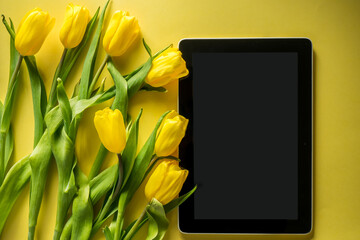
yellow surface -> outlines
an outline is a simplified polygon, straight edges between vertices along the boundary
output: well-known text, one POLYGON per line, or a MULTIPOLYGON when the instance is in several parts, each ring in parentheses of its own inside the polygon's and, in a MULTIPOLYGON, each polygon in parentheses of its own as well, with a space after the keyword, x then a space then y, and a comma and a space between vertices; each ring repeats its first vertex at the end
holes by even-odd
MULTIPOLYGON (((127 10, 138 17, 143 36, 155 52, 171 43, 177 44, 180 39, 191 37, 307 37, 312 40, 314 47, 314 100, 315 104, 314 133, 314 179, 315 195, 314 225, 313 240, 352 240, 360 239, 360 109, 360 1, 355 0, 197 0, 113 0, 109 13, 119 9, 127 10)), ((27 0, 0 0, 0 12, 13 19, 16 26, 27 11, 38 6, 50 12, 56 19, 56 25, 37 56, 39 68, 49 91, 51 79, 62 50, 58 35, 65 11, 66 1, 27 0)), ((33 137, 33 121, 31 93, 27 72, 24 67, 17 99, 13 123, 15 135, 15 161, 31 152, 33 137)), ((140 125, 140 144, 142 145, 161 114, 168 109, 176 109, 177 99, 177 83, 169 84, 167 93, 138 93, 130 103, 130 113, 135 116, 141 106, 145 109, 140 125)), ((56 168, 53 162, 50 172, 36 233, 36 239, 51 239, 55 222, 57 178, 56 168)), ((80 127, 76 144, 81 168, 88 173, 99 142, 92 122, 92 118, 96 109, 87 111, 80 127)), ((0 239, 26 239, 29 187, 27 186, 14 206, 0 239)), ((211 240, 230 239, 291 239, 287 236, 278 237, 270 236, 228 236, 184 235, 177 230, 177 214, 175 210, 169 216, 171 223, 166 239, 171 240, 207 239, 211 240)), ((4 27, 0 26, 0 99, 4 101, 8 76, 9 48, 9 37, 4 27)), ((129 54, 117 61, 123 74, 146 60, 146 54, 139 41, 129 54)), ((129 218, 133 219, 141 212, 145 203, 141 189, 136 196, 137 201, 129 206, 129 218)), ((85 4, 93 15, 98 5, 104 6, 105 0, 79 0, 73 3, 85 4)), ((71 80, 66 84, 69 94, 81 71, 77 70, 70 75, 71 80)), ((146 232, 144 228, 135 239, 145 239, 146 232)), ((111 79, 106 72, 107 83, 111 85, 111 79)), ((108 160, 108 164, 114 161, 113 157, 108 160)), ((105 55, 101 51, 100 58, 105 55)), ((98 234, 100 240, 102 235, 98 234)))

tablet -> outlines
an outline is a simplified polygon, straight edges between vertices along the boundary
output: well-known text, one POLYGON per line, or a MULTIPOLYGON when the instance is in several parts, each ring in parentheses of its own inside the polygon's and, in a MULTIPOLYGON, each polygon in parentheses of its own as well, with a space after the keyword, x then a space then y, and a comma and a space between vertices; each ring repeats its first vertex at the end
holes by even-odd
POLYGON ((312 45, 310 40, 305 38, 284 38, 274 39, 261 38, 257 39, 184 39, 178 44, 189 69, 189 77, 179 81, 179 113, 189 119, 187 133, 180 146, 179 153, 182 165, 190 171, 189 176, 184 186, 183 193, 188 191, 195 185, 199 186, 194 195, 179 207, 179 230, 185 233, 223 233, 270 234, 306 234, 312 230, 312 45))

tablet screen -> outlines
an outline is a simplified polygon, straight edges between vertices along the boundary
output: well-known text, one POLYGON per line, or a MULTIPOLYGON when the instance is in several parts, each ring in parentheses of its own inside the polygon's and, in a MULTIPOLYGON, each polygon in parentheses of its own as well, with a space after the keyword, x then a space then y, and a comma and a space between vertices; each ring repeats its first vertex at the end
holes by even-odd
POLYGON ((193 108, 194 169, 194 180, 198 187, 195 196, 194 208, 195 212, 195 219, 296 219, 298 215, 297 195, 298 129, 297 117, 298 108, 297 91, 298 77, 297 52, 218 53, 194 53, 192 57, 193 77, 193 108))
POLYGON ((184 167, 190 171, 181 193, 185 193, 197 185, 197 189, 193 195, 179 207, 179 228, 185 233, 290 233, 305 234, 312 230, 312 45, 310 40, 305 38, 255 39, 183 39, 179 45, 189 71, 189 77, 179 81, 179 113, 189 119, 188 129, 179 149, 179 156, 184 167))

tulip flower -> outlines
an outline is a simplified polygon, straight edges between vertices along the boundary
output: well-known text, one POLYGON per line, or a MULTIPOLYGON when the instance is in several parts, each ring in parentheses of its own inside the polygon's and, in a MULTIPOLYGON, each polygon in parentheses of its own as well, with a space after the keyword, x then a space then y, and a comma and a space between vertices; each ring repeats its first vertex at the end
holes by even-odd
POLYGON ((15 47, 20 54, 20 55, 25 56, 33 55, 37 53, 41 47, 45 39, 53 27, 56 19, 50 17, 49 13, 43 11, 39 8, 35 8, 27 13, 23 18, 19 26, 18 31, 15 38, 15 47))
POLYGON ((134 42, 139 35, 140 31, 140 28, 137 20, 134 16, 130 16, 127 11, 116 11, 113 15, 110 21, 107 29, 104 36, 103 41, 103 46, 108 55, 113 56, 120 56, 124 54, 127 50, 134 42))
POLYGON ((188 175, 188 170, 182 169, 179 166, 179 162, 175 160, 163 160, 156 168, 150 177, 145 187, 145 195, 148 201, 151 201, 152 197, 156 199, 164 205, 176 198, 181 190, 184 183, 188 175))
POLYGON ((104 110, 100 110, 96 112, 94 119, 94 124, 100 139, 103 145, 111 152, 118 154, 122 152, 125 147, 126 143, 126 131, 122 114, 118 109, 112 110, 109 108, 105 108, 104 110))
POLYGON ((86 31, 87 25, 90 20, 90 15, 88 9, 84 7, 70 3, 67 5, 66 10, 64 23, 60 31, 60 39, 65 48, 70 49, 75 47, 79 45, 86 31))
POLYGON ((186 129, 188 124, 188 120, 174 111, 171 111, 166 117, 163 121, 162 125, 160 128, 155 145, 155 152, 157 156, 168 156, 172 154, 176 149, 185 135, 186 129))
POLYGON ((182 57, 182 53, 176 48, 169 48, 155 58, 152 63, 152 66, 145 80, 145 82, 154 87, 158 87, 163 86, 169 83, 174 80, 187 76, 189 72, 186 67, 186 63, 182 57))

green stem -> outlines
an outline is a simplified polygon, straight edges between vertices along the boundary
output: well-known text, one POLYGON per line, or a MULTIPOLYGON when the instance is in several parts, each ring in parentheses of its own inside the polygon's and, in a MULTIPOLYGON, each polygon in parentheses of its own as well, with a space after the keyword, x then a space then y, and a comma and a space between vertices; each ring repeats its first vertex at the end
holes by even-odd
POLYGON ((0 134, 0 186, 1 186, 5 176, 5 148, 6 136, 6 132, 1 131, 0 134))
POLYGON ((51 147, 49 143, 50 141, 50 137, 46 129, 40 140, 30 156, 29 160, 31 168, 30 194, 29 209, 29 220, 28 224, 29 228, 28 239, 33 240, 34 238, 34 233, 36 226, 41 204, 46 182, 47 175, 51 157, 51 147))
POLYGON ((114 240, 120 240, 120 235, 122 231, 124 217, 126 204, 127 202, 127 195, 126 193, 122 193, 120 196, 118 206, 118 212, 116 222, 116 224, 114 236, 114 240))
POLYGON ((94 78, 93 78, 88 91, 88 96, 89 94, 88 98, 90 97, 94 87, 95 87, 95 83, 96 84, 98 79, 99 79, 101 73, 105 66, 107 62, 110 57, 109 55, 106 55, 102 63, 94 76, 94 78))
MULTIPOLYGON (((8 130, 10 126, 10 121, 4 123, 5 113, 12 115, 12 110, 11 108, 8 112, 5 108, 3 112, 2 120, 0 128, 0 186, 1 186, 5 176, 6 167, 5 160, 5 149, 6 137, 8 130)), ((23 56, 19 55, 18 61, 13 72, 11 77, 9 81, 8 90, 5 99, 4 104, 4 108, 12 107, 11 104, 9 106, 9 101, 11 101, 12 96, 13 92, 11 89, 13 88, 16 81, 16 78, 20 69, 23 58, 23 56)))
POLYGON ((145 216, 146 211, 146 207, 142 213, 141 213, 140 217, 136 220, 135 224, 134 224, 126 235, 124 239, 122 240, 130 240, 136 232, 139 225, 141 223, 145 216))
POLYGON ((102 164, 108 152, 108 150, 101 144, 97 155, 95 160, 92 166, 89 176, 89 180, 90 180, 97 176, 97 175, 100 171, 102 164))
POLYGON ((109 209, 113 203, 116 199, 120 192, 121 187, 123 182, 123 167, 122 158, 121 154, 118 154, 118 177, 116 186, 115 190, 111 195, 109 199, 101 210, 101 211, 98 218, 97 219, 92 230, 92 236, 96 233, 101 226, 105 217, 108 212, 109 209))
MULTIPOLYGON (((11 87, 7 89, 11 89, 11 88, 14 84, 16 79, 16 75, 17 76, 20 69, 23 58, 23 56, 19 55, 18 61, 16 65, 13 73, 9 81, 9 87, 11 87)), ((10 97, 11 96, 6 95, 5 102, 4 107, 6 103, 10 97)))
POLYGON ((115 199, 119 193, 122 185, 123 179, 123 170, 122 155, 120 154, 116 155, 118 156, 118 178, 116 188, 114 192, 113 199, 111 200, 115 200, 115 199))
POLYGON ((71 238, 72 226, 73 222, 73 218, 71 215, 70 217, 66 223, 61 234, 60 240, 67 240, 71 238))
POLYGON ((29 227, 28 238, 28 240, 33 240, 34 239, 35 231, 35 227, 29 227))
POLYGON ((58 201, 57 206, 56 223, 54 233, 53 240, 59 240, 64 226, 67 214, 68 208, 69 208, 70 202, 66 197, 64 192, 66 187, 65 179, 59 177, 59 181, 63 183, 58 185, 58 201))
MULTIPOLYGON (((67 50, 68 49, 64 48, 59 64, 54 75, 52 84, 49 97, 49 101, 47 105, 46 112, 46 113, 48 112, 55 106, 57 98, 57 90, 56 92, 57 86, 57 79, 60 75, 65 58, 67 51, 67 50)), ((63 81, 65 80, 63 79, 62 79, 63 81)))

